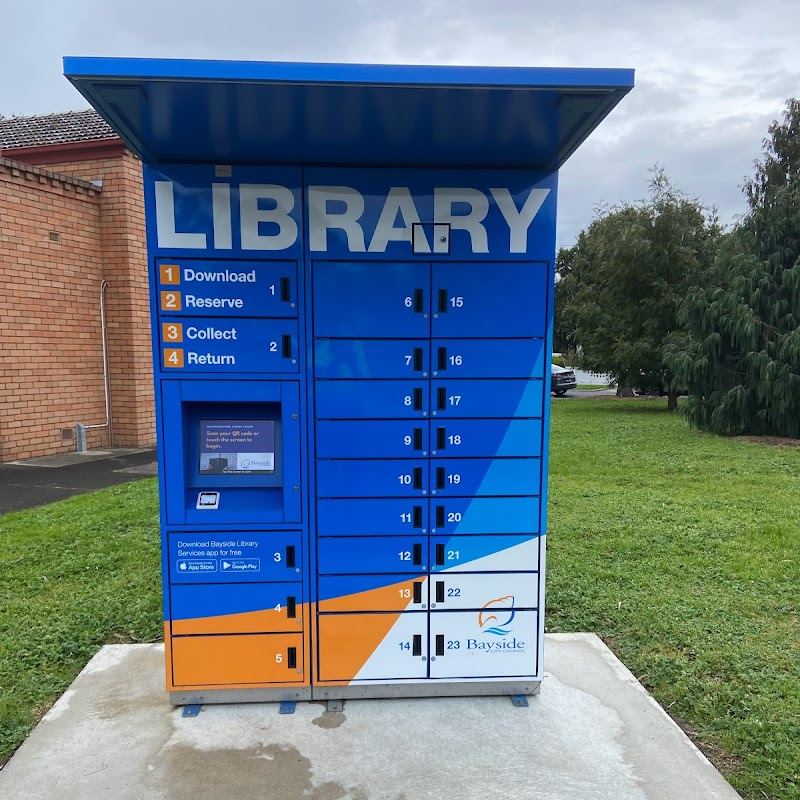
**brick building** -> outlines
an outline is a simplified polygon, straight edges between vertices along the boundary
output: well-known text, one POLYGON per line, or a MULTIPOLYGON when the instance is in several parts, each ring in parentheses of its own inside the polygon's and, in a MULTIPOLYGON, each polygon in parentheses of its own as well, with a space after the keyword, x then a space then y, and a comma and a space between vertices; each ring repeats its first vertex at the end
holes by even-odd
POLYGON ((0 119, 0 462, 75 450, 74 428, 77 421, 89 426, 88 446, 143 446, 155 443, 146 255, 140 162, 93 110, 41 116, 0 119), (104 377, 104 347, 101 320, 101 294, 105 310, 107 381, 104 377), (106 396, 110 406, 106 420, 106 396))

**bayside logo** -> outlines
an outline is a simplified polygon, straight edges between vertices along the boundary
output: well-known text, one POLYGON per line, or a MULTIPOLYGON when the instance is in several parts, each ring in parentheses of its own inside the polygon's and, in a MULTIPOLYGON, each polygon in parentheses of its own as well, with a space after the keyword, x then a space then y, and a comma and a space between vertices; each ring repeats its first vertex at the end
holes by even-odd
POLYGON ((515 616, 514 606, 515 602, 514 596, 508 595, 488 601, 478 615, 478 624, 482 632, 502 636, 508 635, 512 630, 510 626, 515 616))

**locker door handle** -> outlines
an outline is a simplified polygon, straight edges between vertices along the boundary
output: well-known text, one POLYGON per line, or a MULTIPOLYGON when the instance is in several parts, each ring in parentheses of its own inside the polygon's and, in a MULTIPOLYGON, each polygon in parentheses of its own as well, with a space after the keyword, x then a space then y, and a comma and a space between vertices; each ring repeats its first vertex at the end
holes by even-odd
POLYGON ((291 298, 290 297, 290 279, 287 277, 280 277, 280 296, 281 302, 289 302, 291 298))
POLYGON ((413 349, 413 370, 420 373, 423 369, 423 349, 418 347, 413 349))
POLYGON ((422 428, 413 428, 413 449, 416 451, 421 451, 423 448, 423 433, 422 428))
POLYGON ((291 358, 292 354, 292 336, 289 334, 283 334, 282 337, 282 358, 291 358))
POLYGON ((412 564, 417 566, 421 566, 422 562, 422 543, 414 543, 412 549, 412 564))
POLYGON ((422 601, 422 583, 417 581, 413 582, 413 604, 420 604, 422 601))
POLYGON ((440 288, 438 291, 438 313, 447 313, 447 308, 448 292, 446 288, 440 288))
POLYGON ((435 638, 435 652, 436 656, 444 656, 444 635, 438 633, 435 638))
POLYGON ((414 634, 412 640, 412 656, 422 656, 422 638, 420 634, 414 634))
POLYGON ((423 392, 422 388, 413 388, 413 410, 418 411, 422 411, 423 401, 423 392))
POLYGON ((288 618, 292 618, 296 617, 296 598, 293 596, 288 596, 286 602, 286 609, 288 618))
POLYGON ((288 647, 287 650, 287 669, 295 669, 297 666, 297 647, 288 647))
POLYGON ((445 489, 445 467, 436 467, 436 489, 445 489))
POLYGON ((435 589, 435 598, 437 603, 443 603, 445 599, 445 585, 444 581, 437 581, 435 589))
POLYGON ((435 521, 437 528, 444 527, 445 523, 445 508, 442 504, 436 507, 435 512, 435 521))
POLYGON ((437 387, 437 410, 445 410, 447 397, 446 387, 437 387))
POLYGON ((412 524, 414 528, 422 528, 422 506, 413 506, 413 520, 412 524))
POLYGON ((443 566, 445 563, 445 545, 442 543, 437 543, 435 546, 435 564, 438 566, 443 566))
POLYGON ((447 368, 447 347, 438 347, 438 358, 437 367, 439 371, 445 371, 447 368))
POLYGON ((296 550, 295 546, 291 545, 287 545, 285 549, 285 563, 287 568, 294 568, 296 565, 296 550))
POLYGON ((446 443, 446 429, 443 427, 437 427, 437 450, 441 450, 445 449, 446 443))
POLYGON ((416 490, 422 490, 422 467, 414 467, 412 471, 413 475, 413 488, 416 490))
POLYGON ((424 294, 423 289, 419 288, 413 290, 414 313, 422 313, 424 310, 424 294))

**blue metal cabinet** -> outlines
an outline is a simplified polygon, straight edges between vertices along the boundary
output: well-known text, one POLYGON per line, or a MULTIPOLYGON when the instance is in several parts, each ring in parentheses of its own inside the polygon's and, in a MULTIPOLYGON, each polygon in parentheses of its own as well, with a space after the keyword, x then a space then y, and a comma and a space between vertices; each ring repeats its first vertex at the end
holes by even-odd
POLYGON ((537 457, 542 455, 542 420, 516 419, 464 420, 460 419, 444 420, 434 422, 431 426, 431 455, 448 458, 492 457, 537 457))
POLYGON ((545 383, 541 380, 446 380, 436 379, 431 381, 431 402, 432 416, 453 418, 488 417, 506 418, 513 417, 541 417, 543 412, 544 392, 545 383))
POLYGON ((191 583, 301 581, 303 558, 300 533, 291 531, 259 532, 193 532, 169 532, 169 567, 171 583, 191 583))
POLYGON ((316 339, 314 343, 314 373, 316 378, 364 379, 369 378, 414 378, 427 377, 429 373, 430 343, 426 340, 379 340, 357 339, 316 339))
POLYGON ((428 493, 428 474, 429 466, 427 458, 416 460, 317 460, 317 496, 324 498, 396 497, 422 496, 428 493))
POLYGON ((523 566, 527 569, 539 570, 539 535, 529 535, 445 536, 431 536, 429 543, 430 549, 429 558, 430 572, 511 572, 523 566))
POLYGON ((296 320, 289 319, 185 318, 161 318, 159 326, 162 369, 177 374, 188 372, 214 373, 259 372, 298 372, 298 326, 296 320))
POLYGON ((523 533, 538 533, 540 522, 540 500, 534 496, 523 498, 452 498, 430 501, 431 533, 486 534, 523 533))
POLYGON ((322 536, 371 536, 413 534, 417 532, 426 533, 428 528, 428 501, 411 499, 359 499, 355 500, 335 499, 319 499, 317 503, 317 535, 322 536))
POLYGON ((348 338, 428 338, 430 331, 429 305, 430 297, 430 269, 427 263, 393 263, 331 262, 318 261, 313 263, 313 321, 315 337, 348 338))
POLYGON ((317 419, 363 419, 420 418, 428 416, 428 389, 426 381, 374 380, 317 380, 314 385, 315 393, 315 415, 317 419))
POLYGON ((527 378, 531 377, 544 378, 544 339, 435 339, 431 345, 432 377, 447 378, 527 378))
POLYGON ((419 536, 363 538, 357 537, 317 538, 317 574, 410 573, 426 572, 428 563, 428 540, 426 535, 419 536))
POLYGON ((316 456, 321 459, 342 458, 350 459, 389 458, 414 458, 428 453, 428 422, 419 420, 377 421, 324 420, 316 422, 316 456))
POLYGON ((545 262, 523 263, 435 263, 432 268, 432 337, 475 337, 476 333, 487 338, 544 337, 546 333, 546 321, 548 270, 545 262))
POLYGON ((515 496, 538 495, 541 489, 541 460, 536 458, 500 458, 496 459, 437 459, 431 461, 431 494, 437 496, 515 496))

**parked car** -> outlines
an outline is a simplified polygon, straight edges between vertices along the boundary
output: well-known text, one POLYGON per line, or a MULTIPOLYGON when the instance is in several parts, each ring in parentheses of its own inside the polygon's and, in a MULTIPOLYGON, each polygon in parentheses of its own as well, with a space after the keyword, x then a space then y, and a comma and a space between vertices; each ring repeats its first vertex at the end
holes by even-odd
POLYGON ((575 373, 573 369, 561 367, 555 364, 551 364, 551 392, 559 396, 563 396, 568 390, 577 388, 577 382, 575 373))

